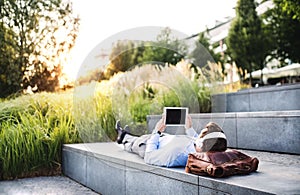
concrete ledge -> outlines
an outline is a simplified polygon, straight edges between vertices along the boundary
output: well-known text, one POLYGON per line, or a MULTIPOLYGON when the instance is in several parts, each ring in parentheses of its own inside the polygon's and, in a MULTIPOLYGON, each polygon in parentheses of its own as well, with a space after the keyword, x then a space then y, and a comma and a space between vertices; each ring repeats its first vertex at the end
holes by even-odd
MULTIPOLYGON (((300 146, 299 142, 300 138, 300 110, 296 111, 280 111, 258 112, 215 113, 191 114, 195 130, 199 133, 208 122, 213 121, 220 125, 224 130, 227 137, 229 147, 235 148, 266 151, 275 152, 296 154, 300 154, 300 146)), ((147 120, 148 129, 152 130, 157 122, 162 117, 159 115, 148 115, 147 120)), ((165 131, 172 134, 184 134, 184 127, 173 128, 169 127, 165 131)))
POLYGON ((233 176, 228 178, 216 179, 208 177, 204 177, 185 173, 183 168, 167 168, 148 165, 138 156, 124 151, 122 147, 115 143, 91 143, 87 144, 74 144, 64 145, 62 153, 63 163, 63 174, 102 194, 220 194, 300 194, 300 189, 299 185, 300 179, 300 158, 298 155, 276 154, 264 152, 242 151, 249 155, 259 157, 260 163, 257 172, 248 175, 240 176, 233 176))
POLYGON ((273 111, 296 110, 300 110, 300 104, 299 100, 300 94, 300 84, 290 84, 292 85, 272 86, 262 87, 258 88, 254 88, 242 90, 235 93, 217 94, 212 96, 212 112, 245 112, 268 111, 273 111))

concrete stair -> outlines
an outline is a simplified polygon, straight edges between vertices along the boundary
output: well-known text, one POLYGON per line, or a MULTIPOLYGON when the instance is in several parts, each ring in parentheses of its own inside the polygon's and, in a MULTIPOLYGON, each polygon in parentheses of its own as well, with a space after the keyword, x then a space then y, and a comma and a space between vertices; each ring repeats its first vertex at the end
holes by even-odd
MULTIPOLYGON (((219 124, 224 130, 228 140, 229 147, 237 149, 251 156, 257 157, 260 161, 257 172, 247 175, 224 178, 211 178, 185 173, 183 168, 167 168, 148 165, 138 156, 124 151, 122 146, 112 142, 104 143, 67 144, 63 146, 62 156, 63 162, 63 173, 67 176, 92 189, 102 194, 203 194, 300 194, 300 105, 299 101, 300 93, 300 84, 295 85, 279 86, 245 90, 235 93, 214 95, 212 102, 213 113, 191 114, 194 128, 199 132, 208 122, 213 121, 219 124)), ((162 116, 159 115, 151 115, 147 117, 148 130, 151 131, 156 123, 162 116)), ((184 134, 184 128, 167 127, 166 132, 173 134, 184 134)))
MULTIPOLYGON (((300 154, 300 110, 297 111, 276 111, 254 112, 242 112, 220 113, 196 114, 191 114, 194 129, 198 131, 199 134, 202 128, 203 129, 208 122, 213 121, 220 125, 223 129, 227 137, 229 147, 242 149, 255 150, 274 152, 296 154, 300 154)), ((162 117, 159 115, 147 116, 148 125, 148 129, 153 129, 156 123, 162 117)), ((184 134, 184 127, 168 127, 165 132, 172 134, 184 134)))
POLYGON ((275 111, 300 110, 300 84, 298 83, 296 84, 285 85, 279 86, 269 86, 257 88, 246 89, 233 93, 229 93, 217 94, 212 96, 212 112, 216 113, 233 112, 254 112, 275 111))
POLYGON ((65 175, 94 190, 102 194, 131 194, 129 195, 151 194, 155 195, 160 194, 300 194, 300 155, 294 155, 242 150, 241 151, 249 155, 258 157, 260 161, 258 171, 248 175, 236 176, 225 178, 213 178, 184 173, 184 167, 178 168, 167 168, 148 165, 138 156, 124 151, 121 145, 110 143, 92 143, 63 145, 63 171, 65 175))

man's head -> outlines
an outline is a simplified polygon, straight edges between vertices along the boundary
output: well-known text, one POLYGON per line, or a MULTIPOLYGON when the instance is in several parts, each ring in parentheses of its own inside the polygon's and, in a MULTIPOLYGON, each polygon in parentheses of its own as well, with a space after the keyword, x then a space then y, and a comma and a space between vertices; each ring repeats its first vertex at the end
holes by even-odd
POLYGON ((222 129, 216 123, 210 122, 205 127, 201 132, 199 136, 196 141, 196 146, 200 148, 201 148, 201 152, 216 151, 225 151, 227 148, 227 142, 226 137, 222 129))

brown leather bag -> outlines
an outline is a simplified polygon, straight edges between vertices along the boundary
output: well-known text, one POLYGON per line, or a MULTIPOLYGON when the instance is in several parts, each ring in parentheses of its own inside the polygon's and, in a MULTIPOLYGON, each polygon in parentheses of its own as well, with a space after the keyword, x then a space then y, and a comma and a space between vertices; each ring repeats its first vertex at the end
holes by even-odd
POLYGON ((236 150, 227 150, 224 152, 213 152, 193 153, 189 154, 187 162, 185 169, 185 172, 200 175, 208 175, 214 177, 224 177, 232 175, 243 174, 247 174, 256 171, 258 167, 259 160, 255 157, 251 157, 243 153, 236 150))

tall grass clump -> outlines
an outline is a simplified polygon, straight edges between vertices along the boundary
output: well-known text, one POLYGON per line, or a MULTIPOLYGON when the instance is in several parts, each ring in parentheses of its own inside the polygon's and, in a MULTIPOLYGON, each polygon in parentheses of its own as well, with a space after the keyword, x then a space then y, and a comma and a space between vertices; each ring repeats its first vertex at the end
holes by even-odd
POLYGON ((1 168, 0 179, 10 179, 18 177, 25 177, 39 175, 58 174, 61 170, 61 147, 63 143, 75 143, 82 142, 75 128, 72 113, 72 102, 70 93, 53 94, 47 93, 21 96, 13 100, 8 100, 0 103, 0 164, 1 168))
POLYGON ((112 104, 111 99, 109 96, 110 90, 107 83, 106 82, 102 83, 95 83, 84 86, 80 86, 76 88, 74 95, 74 118, 75 124, 81 138, 85 142, 97 142, 114 141, 116 138, 116 133, 114 129, 114 125, 116 120, 113 113, 112 108, 112 104))

